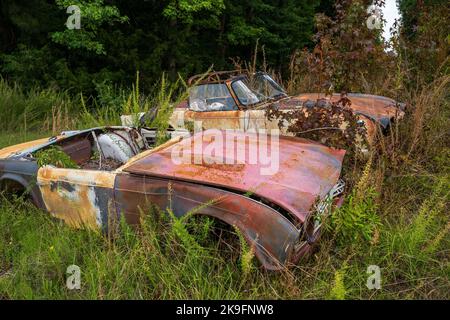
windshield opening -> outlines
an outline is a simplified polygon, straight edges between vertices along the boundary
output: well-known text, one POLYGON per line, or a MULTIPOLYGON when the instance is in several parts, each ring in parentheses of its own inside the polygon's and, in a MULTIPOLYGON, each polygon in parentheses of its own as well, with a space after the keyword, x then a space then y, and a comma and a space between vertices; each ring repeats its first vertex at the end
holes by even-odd
POLYGON ((244 78, 233 82, 232 87, 241 104, 246 105, 251 105, 266 101, 268 100, 275 99, 286 96, 286 94, 282 88, 268 75, 264 73, 258 73, 254 76, 250 78, 252 79, 244 78))
POLYGON ((199 85, 191 88, 189 92, 189 108, 193 111, 199 112, 212 111, 228 111, 237 110, 237 106, 234 99, 232 97, 226 84, 216 83, 218 84, 209 84, 199 85))

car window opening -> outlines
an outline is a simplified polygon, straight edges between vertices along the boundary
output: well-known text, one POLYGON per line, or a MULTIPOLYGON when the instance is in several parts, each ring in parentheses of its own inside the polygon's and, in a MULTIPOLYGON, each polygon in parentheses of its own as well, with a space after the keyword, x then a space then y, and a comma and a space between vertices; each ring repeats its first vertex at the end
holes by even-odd
POLYGON ((232 88, 237 97, 242 105, 248 106, 253 105, 270 100, 275 99, 286 96, 286 94, 282 88, 268 75, 264 73, 257 73, 257 74, 237 80, 232 83, 232 88))

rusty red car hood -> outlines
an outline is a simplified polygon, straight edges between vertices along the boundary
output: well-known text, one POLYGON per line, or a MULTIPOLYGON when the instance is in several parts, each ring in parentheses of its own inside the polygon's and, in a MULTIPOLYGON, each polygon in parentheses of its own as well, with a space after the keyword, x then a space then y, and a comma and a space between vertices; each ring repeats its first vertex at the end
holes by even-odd
MULTIPOLYGON (((207 160, 205 148, 211 146, 212 136, 225 131, 214 130, 198 133, 191 137, 156 151, 137 160, 123 170, 130 173, 182 180, 221 188, 241 193, 251 192, 255 196, 278 205, 304 222, 318 196, 323 198, 338 181, 340 174, 345 151, 329 148, 320 144, 304 139, 280 136, 273 140, 268 138, 267 150, 279 150, 277 156, 275 151, 271 161, 279 160, 278 170, 272 175, 263 175, 260 169, 266 165, 256 164, 247 157, 244 162, 238 155, 236 151, 225 153, 225 143, 223 143, 222 153, 213 154, 216 159, 221 159, 217 154, 226 154, 227 161, 221 162, 235 164, 217 164, 207 160), (178 162, 173 160, 173 153, 179 155, 183 154, 188 161, 178 162), (201 161, 194 164, 194 156, 200 157, 201 161)), ((232 139, 236 139, 235 150, 245 150, 246 154, 253 148, 258 145, 255 134, 240 132, 232 132, 232 139)), ((226 139, 231 139, 229 131, 226 139)))
MULTIPOLYGON (((388 119, 400 117, 403 113, 396 105, 396 101, 387 97, 365 94, 348 94, 347 96, 351 102, 350 108, 358 114, 364 115, 378 122, 384 122, 383 119, 388 119)), ((319 99, 323 99, 332 102, 336 102, 340 100, 341 96, 340 94, 334 94, 331 96, 327 96, 323 94, 315 93, 307 93, 292 97, 280 102, 281 108, 286 108, 303 105, 306 101, 316 101, 319 99)))

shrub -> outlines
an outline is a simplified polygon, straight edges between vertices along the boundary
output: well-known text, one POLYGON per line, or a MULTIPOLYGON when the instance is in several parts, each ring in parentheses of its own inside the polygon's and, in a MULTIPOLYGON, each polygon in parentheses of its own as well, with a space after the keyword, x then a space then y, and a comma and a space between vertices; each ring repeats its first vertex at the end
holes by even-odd
POLYGON ((43 150, 38 151, 35 155, 36 160, 39 167, 42 167, 47 165, 51 165, 55 166, 59 168, 71 168, 75 169, 79 168, 77 164, 64 152, 58 147, 51 146, 43 150))

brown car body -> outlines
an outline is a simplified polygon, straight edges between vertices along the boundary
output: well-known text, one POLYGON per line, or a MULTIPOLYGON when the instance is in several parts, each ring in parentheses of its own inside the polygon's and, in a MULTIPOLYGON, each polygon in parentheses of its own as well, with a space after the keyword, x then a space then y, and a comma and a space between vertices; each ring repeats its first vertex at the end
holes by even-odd
MULTIPOLYGON (((237 129, 245 131, 251 131, 281 129, 282 134, 293 135, 286 131, 287 127, 280 128, 277 119, 267 120, 266 111, 269 106, 276 104, 279 109, 287 111, 299 108, 306 108, 320 100, 323 106, 341 99, 342 94, 334 94, 330 96, 316 93, 307 93, 292 97, 286 94, 279 84, 276 84, 282 92, 279 96, 246 106, 241 102, 233 88, 233 84, 237 81, 256 76, 244 71, 231 71, 229 72, 213 72, 206 76, 200 75, 192 77, 188 82, 191 89, 196 87, 213 84, 225 84, 235 104, 234 110, 218 111, 198 111, 192 110, 189 99, 176 106, 169 124, 175 129, 186 129, 188 122, 200 123, 202 129, 237 129)), ((404 105, 386 97, 364 94, 345 94, 351 102, 350 107, 367 129, 367 137, 370 143, 373 139, 379 127, 385 132, 393 122, 401 119, 404 114, 404 105)), ((267 74, 259 72, 259 75, 268 76, 267 74)))
MULTIPOLYGON (((245 237, 264 267, 271 270, 278 270, 291 263, 297 263, 299 258, 308 252, 317 241, 323 215, 328 213, 333 202, 338 202, 345 186, 339 179, 345 151, 329 148, 314 142, 298 138, 282 137, 270 142, 280 149, 279 172, 273 175, 260 175, 261 165, 242 160, 232 153, 228 159, 236 163, 216 164, 204 160, 198 163, 176 163, 171 157, 176 150, 186 149, 188 157, 203 156, 203 151, 189 150, 189 146, 197 144, 205 147, 211 140, 211 132, 199 133, 189 138, 177 137, 158 147, 150 149, 142 144, 142 137, 138 129, 127 127, 105 127, 67 133, 51 138, 18 145, 0 150, 0 184, 3 190, 18 192, 27 190, 36 205, 74 227, 87 227, 106 231, 112 222, 123 216, 128 223, 135 225, 140 223, 142 214, 147 214, 149 205, 156 205, 163 210, 170 209, 178 218, 197 208, 196 214, 213 217, 238 228, 245 237), (85 169, 87 163, 91 161, 97 151, 101 154, 115 145, 100 144, 109 138, 127 139, 128 143, 119 143, 123 149, 127 144, 134 150, 133 156, 111 169, 85 169), (39 166, 36 160, 37 153, 55 145, 70 157, 79 167, 75 169, 60 168, 50 165, 39 166)), ((236 148, 249 152, 257 141, 251 133, 234 132, 236 148)))

